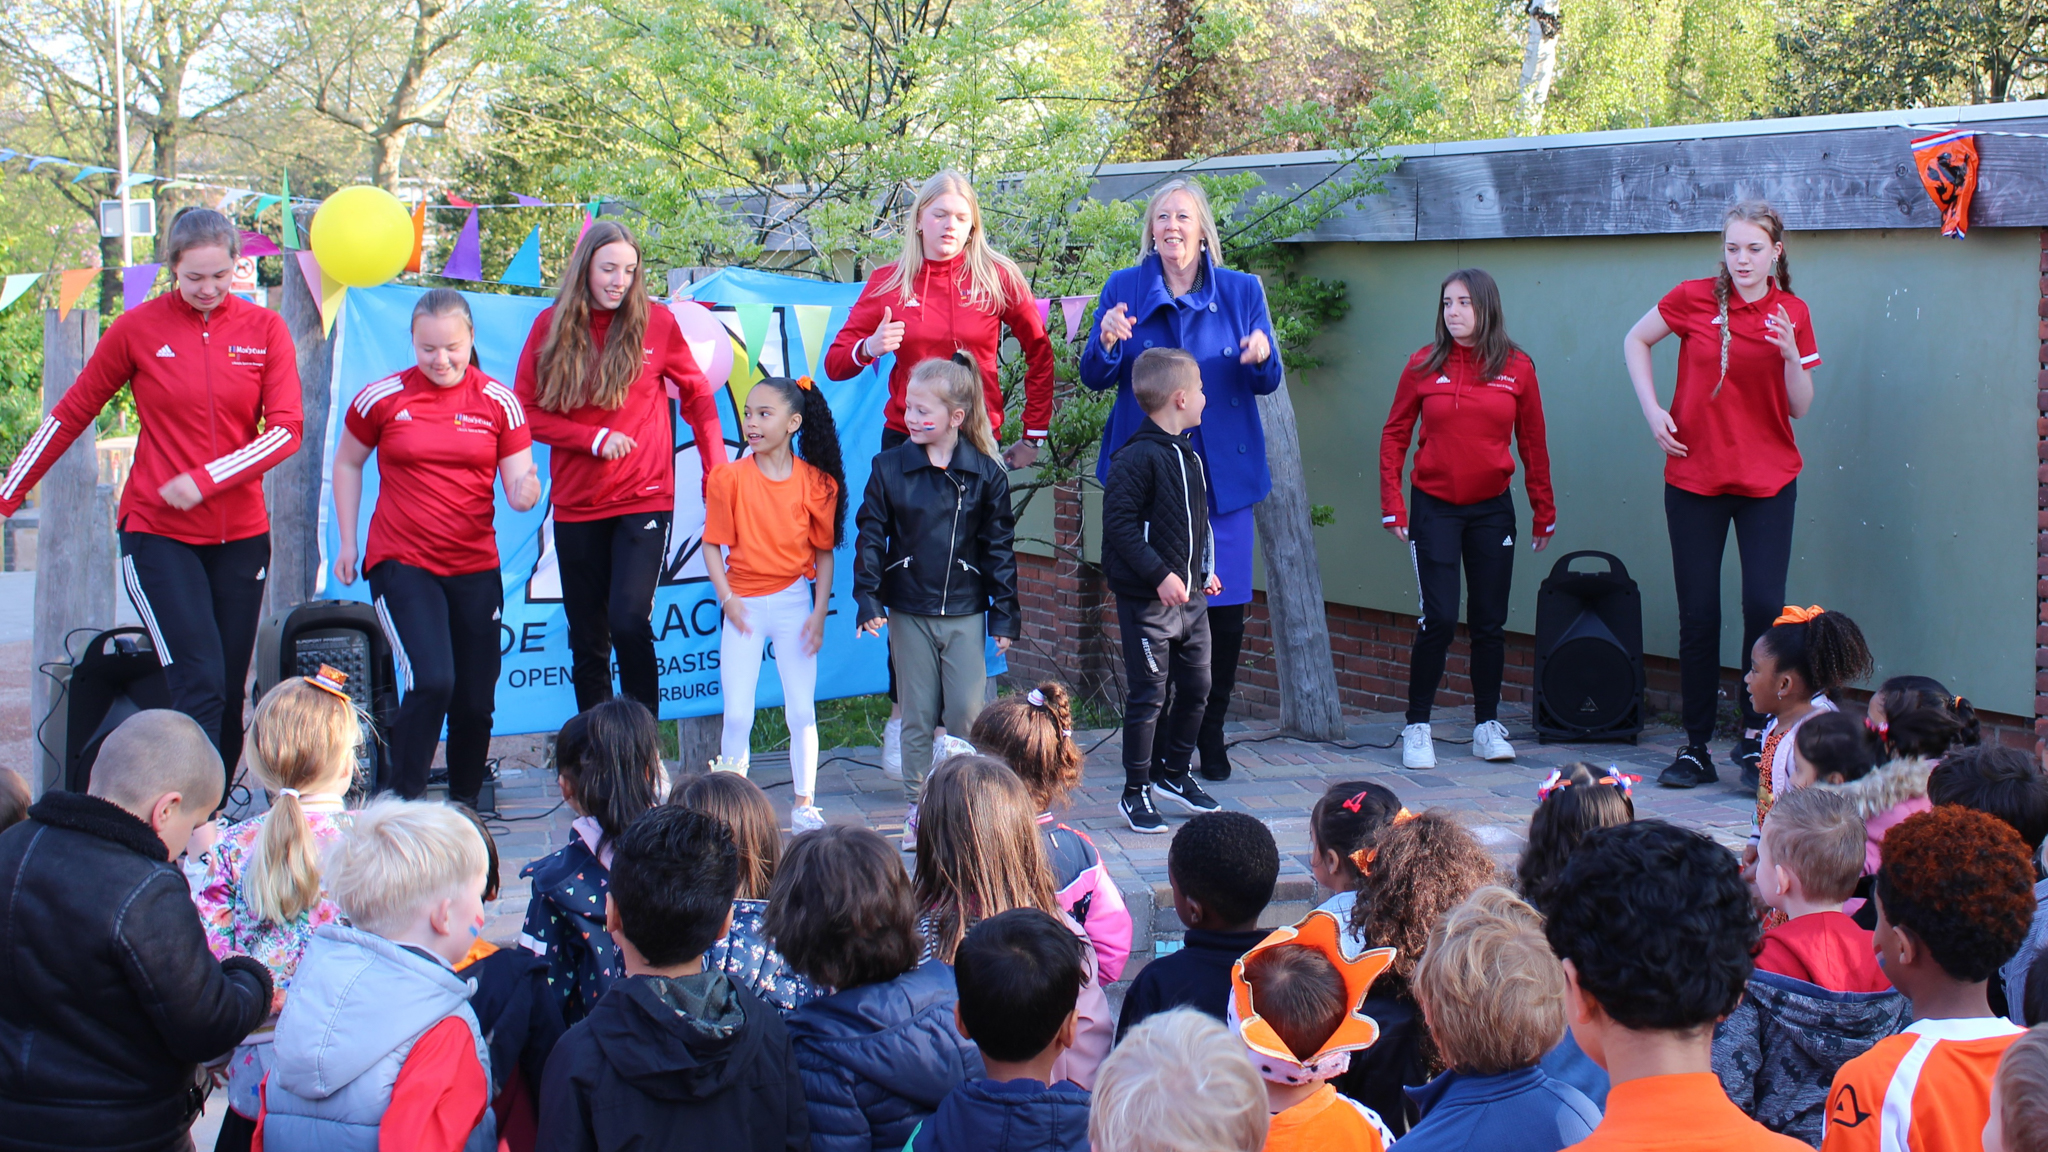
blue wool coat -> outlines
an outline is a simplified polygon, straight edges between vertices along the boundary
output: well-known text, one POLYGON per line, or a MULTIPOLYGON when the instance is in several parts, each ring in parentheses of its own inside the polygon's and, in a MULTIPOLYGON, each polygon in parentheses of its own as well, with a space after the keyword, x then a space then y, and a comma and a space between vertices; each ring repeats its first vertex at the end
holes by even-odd
POLYGON ((1098 482, 1106 482, 1112 456, 1146 419, 1130 388, 1130 370, 1138 356, 1149 347, 1183 348, 1198 360, 1207 401, 1202 423, 1192 433, 1209 471, 1211 513, 1226 514, 1258 503, 1272 488, 1263 430, 1254 397, 1277 391, 1284 374, 1262 284, 1254 275, 1215 266, 1205 250, 1203 283, 1179 299, 1168 295, 1158 254, 1148 255, 1139 265, 1112 273, 1101 292, 1079 368, 1081 381, 1092 390, 1116 389, 1117 395, 1107 422, 1097 469, 1098 482), (1135 331, 1113 351, 1104 351, 1100 337, 1101 319, 1119 303, 1126 304, 1135 331), (1265 332, 1273 352, 1261 365, 1240 364, 1239 340, 1255 330, 1265 332))
POLYGON ((1587 1138, 1602 1119, 1600 1110, 1579 1090, 1533 1067, 1490 1076, 1445 1072, 1422 1086, 1405 1089, 1421 1112, 1421 1119, 1397 1142, 1404 1152, 1558 1152, 1587 1138))
POLYGON ((958 1084, 986 1075, 978 1048, 958 1033, 953 1013, 957 997, 952 967, 933 961, 886 982, 847 989, 800 1005, 786 1020, 808 1105, 812 1152, 899 1152, 958 1084))

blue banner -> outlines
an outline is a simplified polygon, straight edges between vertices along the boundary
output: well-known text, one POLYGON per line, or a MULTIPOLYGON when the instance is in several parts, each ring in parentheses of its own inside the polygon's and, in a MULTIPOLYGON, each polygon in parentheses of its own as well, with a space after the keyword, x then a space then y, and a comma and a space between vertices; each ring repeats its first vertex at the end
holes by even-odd
MULTIPOLYGON (((886 647, 876 638, 855 638, 852 604, 853 518, 881 437, 888 361, 840 383, 824 379, 822 357, 862 287, 728 268, 691 287, 690 294, 723 321, 735 345, 733 378, 716 392, 728 457, 743 451, 735 404, 748 384, 764 375, 812 375, 830 403, 840 435, 850 499, 846 538, 836 556, 830 612, 818 668, 817 698, 826 699, 881 692, 887 685, 886 647), (805 335, 816 334, 818 347, 807 347, 805 335)), ((503 664, 496 697, 495 734, 553 731, 576 712, 565 621, 546 489, 536 509, 514 513, 499 492, 495 520, 505 603, 501 628, 503 664)), ((700 463, 690 425, 677 418, 675 513, 653 612, 656 652, 661 664, 662 719, 720 714, 719 639, 722 617, 703 565, 700 463)), ((337 332, 333 391, 325 452, 328 477, 346 406, 361 388, 413 365, 408 322, 421 288, 349 289, 337 332)), ((551 302, 544 297, 465 293, 476 320, 476 345, 484 371, 509 385, 532 320, 551 302)), ((345 587, 334 579, 329 560, 338 546, 330 491, 322 494, 322 597, 368 600, 367 580, 345 587)), ((756 705, 779 708, 783 698, 772 658, 763 667, 756 705)), ((366 527, 378 494, 377 455, 364 468, 363 518, 366 527)), ((533 450, 545 484, 548 478, 548 447, 536 443, 533 450)), ((991 645, 990 674, 1003 671, 991 645)))

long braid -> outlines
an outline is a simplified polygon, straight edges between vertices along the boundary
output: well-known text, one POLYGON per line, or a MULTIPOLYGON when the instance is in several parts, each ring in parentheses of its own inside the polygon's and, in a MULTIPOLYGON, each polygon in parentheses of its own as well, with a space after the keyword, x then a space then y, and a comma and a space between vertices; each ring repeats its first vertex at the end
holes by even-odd
MULTIPOLYGON (((1760 200, 1746 200, 1733 205, 1725 215, 1723 234, 1725 239, 1727 225, 1739 220, 1753 224, 1761 228, 1781 250, 1775 264, 1776 277, 1781 289, 1788 292, 1792 289, 1789 267, 1782 249, 1784 229, 1783 217, 1767 202, 1760 200)), ((1715 292, 1720 322, 1720 376, 1710 398, 1717 397, 1725 384, 1731 343, 1730 299, 1733 292, 1732 277, 1724 254, 1716 279, 1715 292)))
POLYGON ((1732 288, 1732 278, 1724 259, 1716 277, 1715 290, 1719 319, 1719 360, 1720 374, 1715 388, 1709 399, 1717 397, 1725 383, 1729 357, 1731 338, 1729 311, 1732 288))

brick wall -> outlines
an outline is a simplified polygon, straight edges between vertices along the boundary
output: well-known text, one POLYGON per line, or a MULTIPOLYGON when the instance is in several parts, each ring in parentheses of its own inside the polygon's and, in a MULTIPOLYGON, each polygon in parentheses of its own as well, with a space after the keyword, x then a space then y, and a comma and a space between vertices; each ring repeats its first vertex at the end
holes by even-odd
MULTIPOLYGON (((1054 678, 1114 707, 1121 702, 1121 661, 1114 601, 1098 569, 1081 561, 1078 552, 1053 559, 1019 554, 1022 637, 1010 652, 1011 682, 1021 685, 1054 678)), ((1348 714, 1405 710, 1409 653, 1417 633, 1415 616, 1335 603, 1325 604, 1341 703, 1348 714)), ((2042 325, 2039 622, 2037 660, 2037 705, 2035 718, 1980 712, 1987 736, 2013 747, 2032 748, 2037 736, 2048 737, 2048 230, 2043 231, 2042 325)), ((1279 690, 1264 592, 1256 592, 1248 611, 1233 714, 1266 720, 1279 716, 1279 690)), ((1508 633, 1502 701, 1527 706, 1532 700, 1534 641, 1530 634, 1508 633)), ((1646 708, 1651 719, 1680 711, 1679 673, 1676 660, 1651 654, 1646 657, 1646 708)), ((1439 709, 1471 705, 1468 633, 1461 624, 1434 702, 1439 709)), ((1055 540, 1080 541, 1082 509, 1078 488, 1054 489, 1055 540)), ((1725 708, 1741 698, 1740 672, 1723 669, 1721 692, 1725 708)), ((1844 707, 1862 707, 1869 693, 1852 689, 1840 694, 1844 707)))

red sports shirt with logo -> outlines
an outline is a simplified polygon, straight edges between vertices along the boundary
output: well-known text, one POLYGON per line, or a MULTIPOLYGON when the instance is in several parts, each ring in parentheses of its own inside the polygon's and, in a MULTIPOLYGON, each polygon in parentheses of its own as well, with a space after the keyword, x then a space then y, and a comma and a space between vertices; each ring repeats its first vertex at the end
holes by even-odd
POLYGON ((230 294, 208 314, 198 313, 174 290, 121 314, 106 331, 85 368, 15 459, 0 487, 0 515, 12 515, 43 475, 90 424, 124 383, 130 384, 140 423, 135 459, 118 511, 121 529, 160 535, 195 545, 217 544, 263 534, 269 527, 262 487, 254 481, 299 448, 302 435, 302 400, 294 347, 282 317, 230 294), (203 496, 200 505, 182 511, 164 500, 159 489, 180 475, 190 476, 203 496))
POLYGON ((1980 1152, 1993 1075, 2005 1051, 2023 1030, 2000 1017, 1919 1020, 1843 1065, 1835 1077, 1828 1100, 1822 1152, 1980 1152))
POLYGON ((1518 349, 1510 354, 1499 373, 1488 377, 1473 350, 1457 345, 1439 371, 1424 370, 1433 345, 1418 350, 1404 367, 1382 436, 1380 468, 1383 524, 1407 527, 1408 518, 1401 488, 1401 472, 1418 419, 1422 428, 1413 471, 1414 487, 1452 504, 1469 505, 1494 498, 1506 490, 1516 467, 1510 453, 1511 438, 1527 469, 1526 484, 1536 536, 1553 535, 1556 521, 1541 395, 1532 361, 1518 349))
POLYGON ((1770 281, 1765 296, 1748 303, 1732 291, 1728 306, 1729 345, 1725 381, 1721 371, 1721 322, 1713 278, 1681 282, 1659 302, 1658 311, 1671 331, 1681 338, 1676 385, 1669 413, 1677 427, 1676 439, 1688 449, 1686 457, 1666 457, 1666 483, 1697 495, 1773 496, 1799 475, 1803 462, 1794 438, 1785 381, 1785 359, 1769 338, 1764 321, 1782 307, 1790 316, 1802 365, 1810 369, 1821 365, 1806 303, 1770 281))
POLYGON ((344 421, 349 435, 378 452, 379 494, 366 541, 363 571, 385 560, 394 560, 446 577, 497 569, 500 559, 495 545, 493 484, 500 461, 530 447, 532 438, 523 408, 511 390, 472 366, 456 386, 440 388, 416 366, 364 387, 349 404, 344 421))
MULTIPOLYGON (((676 386, 682 414, 693 430, 706 479, 713 468, 727 461, 716 401, 672 313, 665 306, 650 303, 641 374, 616 410, 587 405, 562 413, 549 412, 538 405, 538 355, 556 312, 552 306, 537 316, 521 353, 514 388, 531 422, 534 439, 550 446, 551 504, 557 522, 582 522, 674 508, 675 440, 664 379, 676 386), (624 457, 607 461, 601 454, 605 443, 615 433, 631 437, 636 447, 624 457)), ((593 348, 603 349, 616 311, 591 311, 590 336, 593 348)))

